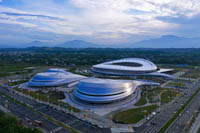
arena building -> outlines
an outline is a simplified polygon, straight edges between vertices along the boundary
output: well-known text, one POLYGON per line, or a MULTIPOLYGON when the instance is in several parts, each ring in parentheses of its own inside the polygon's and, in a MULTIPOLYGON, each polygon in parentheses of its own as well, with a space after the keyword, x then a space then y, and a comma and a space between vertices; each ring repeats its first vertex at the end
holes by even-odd
POLYGON ((28 83, 29 86, 34 87, 55 87, 70 83, 81 80, 82 79, 86 77, 80 75, 69 73, 71 72, 65 72, 63 69, 63 71, 60 69, 49 69, 51 70, 47 70, 47 72, 39 73, 36 74, 28 83))
POLYGON ((116 80, 108 79, 90 78, 86 78, 88 79, 84 79, 79 82, 75 91, 74 92, 74 96, 79 99, 86 102, 93 103, 108 103, 120 100, 125 98, 133 94, 136 89, 137 85, 132 82, 133 81, 127 80, 116 80))
POLYGON ((159 69, 155 64, 147 60, 138 58, 124 58, 126 59, 121 59, 107 62, 95 65, 91 68, 91 70, 92 72, 106 75, 121 76, 155 76, 159 76, 169 78, 173 78, 173 76, 163 73, 160 72, 166 72, 166 70, 159 69))
POLYGON ((56 72, 69 73, 64 70, 66 69, 59 68, 51 68, 46 71, 47 72, 56 72))

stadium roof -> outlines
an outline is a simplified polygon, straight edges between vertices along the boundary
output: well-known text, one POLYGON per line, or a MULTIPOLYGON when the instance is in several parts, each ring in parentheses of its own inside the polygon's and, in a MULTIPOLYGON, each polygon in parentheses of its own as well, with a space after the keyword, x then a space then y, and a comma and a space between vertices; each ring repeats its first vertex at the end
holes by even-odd
POLYGON ((147 60, 138 58, 124 58, 126 59, 121 59, 107 62, 95 65, 93 67, 97 68, 108 69, 126 70, 137 71, 146 71, 157 70, 157 66, 153 63, 147 60), (140 64, 136 66, 131 66, 119 65, 116 63, 128 63, 126 62, 131 63, 140 64))

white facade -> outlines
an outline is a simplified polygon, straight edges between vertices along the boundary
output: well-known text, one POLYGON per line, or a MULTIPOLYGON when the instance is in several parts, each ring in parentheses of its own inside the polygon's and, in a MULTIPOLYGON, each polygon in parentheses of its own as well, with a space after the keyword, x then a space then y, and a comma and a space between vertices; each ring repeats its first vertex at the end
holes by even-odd
POLYGON ((74 74, 60 70, 55 71, 57 70, 53 69, 55 70, 50 69, 52 70, 47 70, 47 72, 39 73, 38 73, 30 80, 28 84, 30 85, 28 86, 37 87, 47 87, 62 86, 60 85, 71 83, 82 79, 86 77, 83 76, 74 74))
POLYGON ((103 74, 107 75, 124 76, 135 76, 139 75, 148 76, 159 76, 169 78, 173 78, 173 77, 167 74, 159 73, 162 72, 155 64, 147 60, 138 58, 124 58, 126 59, 121 59, 107 62, 95 65, 91 68, 91 71, 95 73, 103 74))
POLYGON ((136 86, 132 81, 128 80, 115 80, 107 79, 91 78, 87 78, 89 79, 84 79, 79 82, 75 91, 74 92, 75 97, 83 101, 91 103, 107 103, 112 102, 123 99, 131 95, 135 91, 136 87, 136 86))

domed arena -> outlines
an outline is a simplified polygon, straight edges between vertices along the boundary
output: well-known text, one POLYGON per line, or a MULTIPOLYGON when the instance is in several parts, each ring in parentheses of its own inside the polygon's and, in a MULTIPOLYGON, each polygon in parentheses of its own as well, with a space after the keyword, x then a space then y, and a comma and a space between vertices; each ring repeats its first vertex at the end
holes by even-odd
POLYGON ((29 86, 36 87, 50 87, 59 86, 69 83, 80 80, 81 79, 85 78, 86 77, 74 74, 67 72, 42 72, 44 73, 39 73, 34 76, 29 82, 29 86))
POLYGON ((91 78, 87 78, 89 79, 85 79, 81 80, 77 86, 76 90, 74 92, 75 97, 83 101, 91 103, 108 103, 120 100, 125 98, 129 96, 135 91, 136 87, 136 85, 134 85, 132 81, 128 80, 117 80, 107 79, 91 78))

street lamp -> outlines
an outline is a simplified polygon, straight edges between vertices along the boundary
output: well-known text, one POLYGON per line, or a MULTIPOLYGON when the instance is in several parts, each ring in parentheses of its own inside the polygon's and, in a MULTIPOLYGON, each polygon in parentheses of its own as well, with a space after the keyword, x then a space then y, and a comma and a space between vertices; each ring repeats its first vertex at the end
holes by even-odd
POLYGON ((5 106, 8 110, 8 100, 6 100, 5 102, 5 106))
POLYGON ((112 116, 111 114, 109 118, 110 120, 110 128, 112 128, 112 116))

